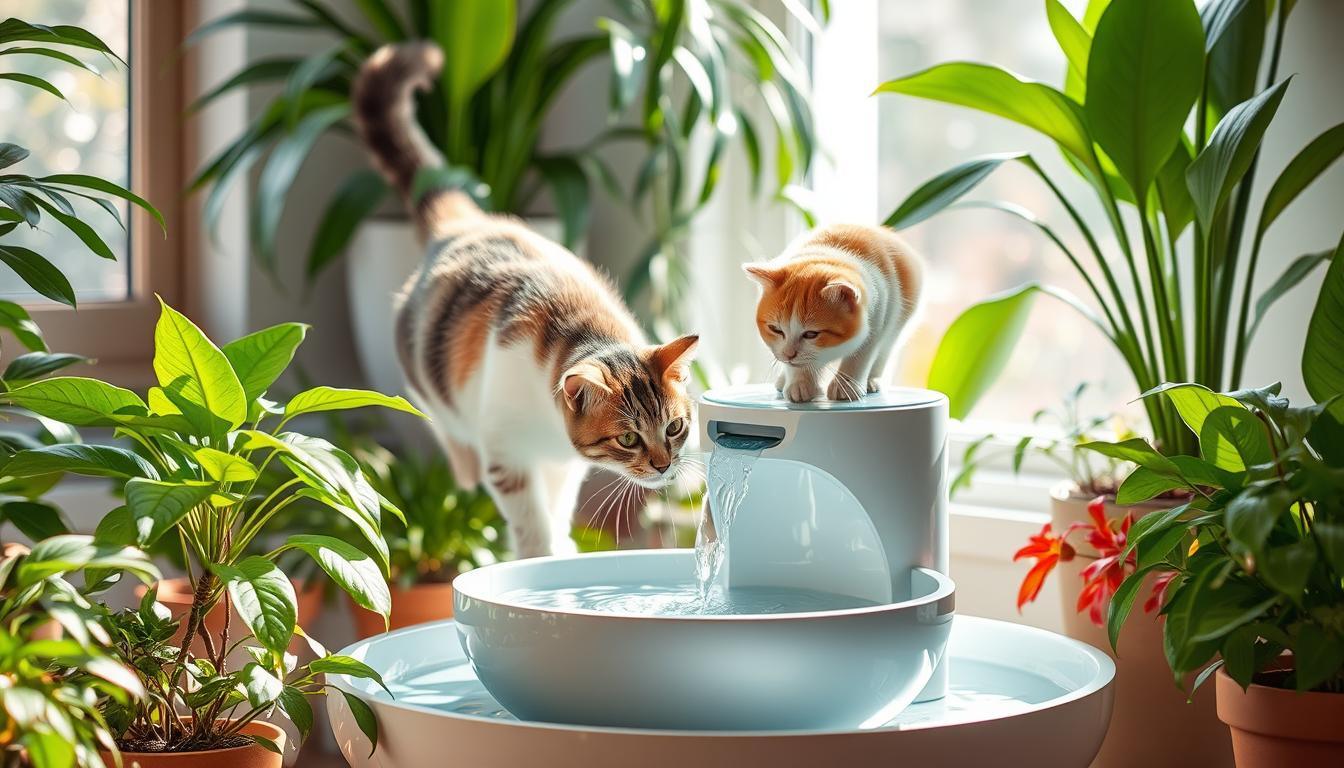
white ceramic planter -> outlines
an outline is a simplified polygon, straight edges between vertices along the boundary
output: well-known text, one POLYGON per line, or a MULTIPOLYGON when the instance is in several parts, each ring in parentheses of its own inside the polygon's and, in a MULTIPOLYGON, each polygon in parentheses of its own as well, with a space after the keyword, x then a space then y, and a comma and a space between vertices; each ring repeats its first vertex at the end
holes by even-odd
MULTIPOLYGON (((347 285, 356 350, 367 382, 374 390, 391 394, 405 394, 406 389, 396 354, 393 309, 393 299, 413 272, 423 263, 424 251, 417 241, 414 228, 409 220, 398 218, 378 218, 365 221, 354 236, 346 257, 347 285)), ((558 241, 563 233, 558 218, 527 219, 528 225, 541 235, 558 241)))

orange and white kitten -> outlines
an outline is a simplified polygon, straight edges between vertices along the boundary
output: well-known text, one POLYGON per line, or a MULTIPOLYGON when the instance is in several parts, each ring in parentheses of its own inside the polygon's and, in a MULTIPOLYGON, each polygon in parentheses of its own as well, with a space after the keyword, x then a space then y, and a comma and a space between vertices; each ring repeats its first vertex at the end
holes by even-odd
POLYGON ((642 488, 665 486, 681 468, 680 451, 690 432, 691 402, 683 385, 698 337, 686 336, 661 346, 647 344, 636 322, 608 283, 589 264, 511 218, 483 213, 461 190, 441 189, 412 192, 418 172, 444 164, 415 121, 414 91, 428 88, 441 69, 443 56, 439 47, 424 43, 383 47, 362 68, 352 93, 356 126, 380 170, 405 198, 426 248, 424 263, 396 301, 396 349, 413 398, 432 419, 459 483, 468 488, 483 480, 508 523, 515 553, 526 558, 573 547, 568 533, 579 486, 590 465, 603 466, 642 488))
POLYGON ((839 361, 825 392, 830 400, 856 400, 879 389, 884 370, 902 332, 917 309, 922 285, 923 263, 910 247, 888 228, 836 224, 809 232, 772 261, 744 264, 744 271, 762 287, 755 318, 761 337, 784 368, 776 386, 791 402, 807 402, 822 394, 821 373, 828 364, 839 361))

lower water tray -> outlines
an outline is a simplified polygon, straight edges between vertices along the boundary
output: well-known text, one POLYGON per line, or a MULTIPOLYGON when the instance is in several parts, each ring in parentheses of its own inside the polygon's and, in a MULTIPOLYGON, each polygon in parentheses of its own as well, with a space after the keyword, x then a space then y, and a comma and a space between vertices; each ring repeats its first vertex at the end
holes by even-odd
POLYGON ((1088 645, 1038 628, 960 615, 954 621, 949 648, 949 690, 945 699, 912 705, 888 723, 874 729, 748 732, 703 732, 603 728, 519 721, 498 705, 478 681, 463 653, 452 621, 423 625, 361 641, 342 651, 370 664, 383 675, 391 696, 372 682, 331 675, 328 682, 370 704, 378 719, 381 739, 373 755, 342 696, 328 696, 332 727, 343 754, 353 767, 408 768, 433 765, 599 767, 606 766, 822 766, 829 765, 938 766, 992 765, 1072 768, 1087 765, 1100 747, 1111 713, 1114 664, 1107 655, 1088 645))

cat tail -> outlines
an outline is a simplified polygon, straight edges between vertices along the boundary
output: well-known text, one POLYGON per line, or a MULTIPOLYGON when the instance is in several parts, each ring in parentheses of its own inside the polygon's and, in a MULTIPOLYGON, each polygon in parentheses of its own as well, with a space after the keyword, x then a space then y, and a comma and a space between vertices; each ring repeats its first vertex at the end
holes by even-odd
POLYGON ((417 175, 423 169, 444 166, 444 158, 428 139, 416 119, 415 92, 431 88, 443 65, 443 51, 435 44, 428 41, 383 46, 373 53, 362 66, 353 86, 351 98, 355 125, 376 167, 401 196, 414 217, 421 237, 426 240, 434 240, 443 226, 458 218, 481 215, 481 211, 466 193, 457 188, 441 187, 421 191, 415 188, 417 175))

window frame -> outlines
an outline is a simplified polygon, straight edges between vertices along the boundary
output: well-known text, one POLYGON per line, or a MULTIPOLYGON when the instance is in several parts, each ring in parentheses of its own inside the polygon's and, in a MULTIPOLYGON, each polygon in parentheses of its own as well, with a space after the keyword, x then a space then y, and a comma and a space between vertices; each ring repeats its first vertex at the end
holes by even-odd
POLYGON ((130 137, 129 188, 152 203, 164 216, 166 235, 149 213, 129 205, 129 240, 128 299, 82 303, 75 309, 48 302, 25 305, 53 351, 81 354, 98 359, 97 377, 128 386, 147 384, 158 308, 156 294, 173 303, 181 298, 185 233, 183 229, 183 78, 179 58, 183 32, 184 5, 177 3, 156 3, 151 9, 145 0, 130 1, 129 89, 130 137))

